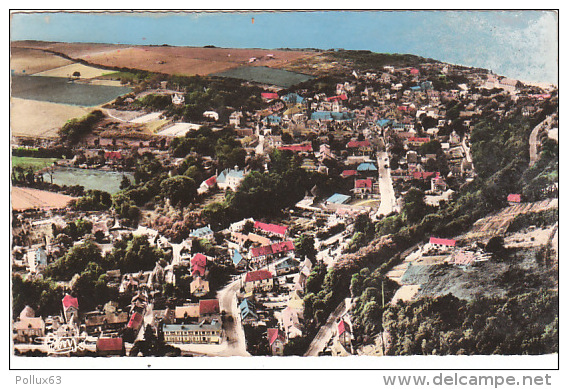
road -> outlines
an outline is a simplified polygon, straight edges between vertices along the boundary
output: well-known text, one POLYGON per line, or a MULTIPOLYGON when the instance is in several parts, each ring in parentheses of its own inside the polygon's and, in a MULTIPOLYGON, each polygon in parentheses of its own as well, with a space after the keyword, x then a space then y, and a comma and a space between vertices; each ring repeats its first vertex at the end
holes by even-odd
POLYGON ((321 327, 313 340, 310 345, 304 356, 318 356, 320 352, 324 350, 325 347, 332 337, 336 320, 343 315, 350 309, 351 305, 351 298, 347 298, 339 304, 335 311, 331 313, 326 322, 324 326, 321 327))
POLYGON ((544 126, 547 126, 552 118, 550 115, 545 120, 537 125, 532 131, 530 135, 529 142, 529 147, 530 159, 529 166, 534 165, 538 159, 538 135, 541 130, 544 126))
POLYGON ((388 153, 385 151, 381 151, 377 153, 377 160, 379 176, 378 178, 379 182, 379 187, 381 198, 381 202, 379 208, 374 217, 376 219, 389 214, 398 210, 397 207, 396 197, 390 172, 388 153))
POLYGON ((217 297, 218 297, 221 311, 226 311, 226 318, 224 326, 226 340, 226 352, 222 355, 233 356, 251 356, 246 350, 246 343, 244 331, 241 321, 239 311, 237 305, 237 299, 236 294, 239 290, 241 286, 241 275, 236 280, 232 282, 227 286, 218 292, 217 297), (228 319, 230 317, 233 319, 228 319))

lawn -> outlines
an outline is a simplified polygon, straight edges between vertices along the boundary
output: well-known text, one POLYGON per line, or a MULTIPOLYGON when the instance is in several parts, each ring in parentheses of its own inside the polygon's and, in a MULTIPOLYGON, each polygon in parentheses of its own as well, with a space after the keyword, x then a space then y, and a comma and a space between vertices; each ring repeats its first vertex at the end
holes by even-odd
POLYGON ((12 168, 19 166, 25 169, 31 166, 34 171, 38 171, 47 166, 51 166, 54 162, 58 160, 58 158, 46 158, 24 157, 12 156, 12 168))

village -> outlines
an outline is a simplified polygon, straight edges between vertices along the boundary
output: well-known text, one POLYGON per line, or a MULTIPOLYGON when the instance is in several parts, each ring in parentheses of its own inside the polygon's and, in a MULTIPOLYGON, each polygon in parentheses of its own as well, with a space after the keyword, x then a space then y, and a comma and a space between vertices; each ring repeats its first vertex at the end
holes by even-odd
MULTIPOLYGON (((486 71, 430 61, 411 66, 383 66, 379 73, 356 69, 334 76, 340 81, 322 87, 315 78, 288 88, 242 81, 243 85, 255 85, 259 92, 254 98, 259 109, 250 111, 228 106, 223 111, 206 110, 193 116, 201 119, 190 121, 175 112, 187 105, 188 95, 179 81, 158 81, 101 107, 101 120, 73 146, 73 157, 58 160, 56 168, 96 169, 122 173, 121 192, 130 189, 128 200, 118 194, 58 191, 75 205, 41 205, 42 190, 16 185, 26 200, 13 210, 12 272, 30 283, 52 275, 60 299, 42 295, 37 304, 59 305, 57 314, 44 315, 26 303, 14 322, 14 349, 20 354, 39 352, 51 355, 173 355, 210 356, 291 355, 286 348, 306 338, 302 355, 364 355, 369 349, 383 356, 388 342, 383 335, 374 347, 355 341, 357 324, 351 312, 357 298, 350 295, 318 322, 317 334, 306 328, 314 313, 305 311, 305 300, 320 268, 330 269, 370 243, 381 221, 404 214, 406 219, 399 229, 424 217, 423 209, 443 210, 477 174, 471 147, 471 130, 490 114, 496 121, 507 117, 515 105, 527 116, 537 116, 556 91, 530 86, 486 71), (249 201, 264 188, 246 182, 257 174, 286 176, 287 163, 317 177, 288 207, 263 214, 272 204, 248 203, 255 217, 243 217, 229 207, 246 188, 249 201), (166 192, 136 195, 160 205, 160 209, 140 206, 134 197, 135 185, 146 182, 164 171, 170 180, 185 174, 195 181, 194 187, 181 185, 166 192), (200 142, 220 142, 226 135, 236 142, 221 151, 199 153, 200 142), (84 252, 109 264, 96 269, 72 266, 72 253, 86 265, 91 261, 84 252), (164 105, 163 109, 137 103, 150 97, 164 105), (96 295, 96 306, 82 302, 90 295, 96 295), (96 211, 81 195, 102 206, 96 211), (180 204, 190 207, 190 213, 179 211, 180 204), (136 165, 144 159, 144 171, 136 165)), ((428 234, 385 273, 398 287, 393 297, 382 305, 412 300, 424 292, 415 273, 420 266, 449 265, 463 272, 475 271, 477 265, 492 261, 491 238, 504 234, 517 215, 533 212, 519 193, 506 193, 502 199, 512 212, 492 224, 460 236, 428 234)), ((542 143, 558 137, 557 114, 552 113, 534 136, 535 150, 542 150, 542 143)), ((54 148, 59 141, 16 140, 13 149, 54 148)), ((547 225, 546 236, 527 243, 530 247, 549 244, 558 232, 547 225)), ((46 185, 52 172, 50 167, 36 173, 36 182, 46 185)), ((532 204, 540 211, 558 207, 557 199, 532 204)), ((295 194, 274 198, 274 207, 291 200, 295 194)), ((557 184, 546 188, 552 199, 559 189, 557 184)))

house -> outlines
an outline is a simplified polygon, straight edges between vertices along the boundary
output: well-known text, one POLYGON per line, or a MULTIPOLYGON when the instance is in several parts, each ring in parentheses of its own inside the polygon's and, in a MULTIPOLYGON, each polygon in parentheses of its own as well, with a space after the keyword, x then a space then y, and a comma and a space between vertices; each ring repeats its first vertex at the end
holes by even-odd
POLYGON ((240 170, 236 167, 233 169, 226 169, 221 172, 216 178, 217 184, 220 189, 225 190, 229 188, 234 191, 236 191, 238 187, 244 178, 245 172, 240 170))
POLYGON ((288 274, 297 271, 299 267, 299 261, 293 258, 293 257, 289 257, 279 263, 275 266, 276 275, 279 276, 284 274, 288 274))
POLYGON ((292 339, 296 337, 301 337, 303 332, 302 332, 300 320, 301 316, 300 312, 298 310, 288 307, 287 307, 281 312, 281 317, 282 327, 288 339, 292 339))
POLYGON ((199 316, 201 319, 206 318, 216 317, 220 315, 219 299, 209 299, 205 300, 199 300, 199 316))
POLYGON ((168 343, 185 343, 208 344, 221 344, 222 324, 217 320, 212 320, 209 324, 204 320, 198 324, 167 324, 163 325, 162 330, 164 337, 164 341, 168 343))
POLYGON ((113 338, 111 337, 106 337, 102 338, 98 338, 96 344, 96 351, 97 355, 102 356, 107 356, 114 355, 125 356, 125 348, 124 343, 122 338, 118 337, 113 338))
POLYGON ((286 337, 284 333, 280 329, 276 328, 267 328, 267 336, 270 349, 273 356, 284 356, 284 346, 286 343, 286 337))
POLYGON ((35 317, 35 312, 30 306, 26 306, 19 315, 19 320, 13 325, 16 332, 15 342, 22 343, 34 343, 35 338, 45 336, 45 323, 41 317, 35 317))
POLYGON ((137 312, 133 312, 128 323, 127 328, 129 328, 135 331, 141 330, 140 329, 144 321, 144 317, 141 313, 137 312))
POLYGON ((261 93, 261 98, 265 100, 272 100, 279 99, 279 97, 277 93, 266 92, 262 92, 264 93, 261 93))
POLYGON ((27 257, 28 261, 28 265, 30 272, 34 273, 38 273, 44 270, 47 266, 47 255, 43 247, 39 247, 35 250, 30 252, 29 251, 27 257))
POLYGON ((366 195, 371 194, 373 189, 372 186, 373 186, 372 182, 373 181, 369 178, 365 179, 362 179, 356 180, 355 179, 353 192, 357 195, 361 197, 365 197, 366 195))
POLYGON ((434 193, 438 193, 445 192, 447 189, 447 185, 444 179, 438 174, 437 176, 431 179, 431 191, 434 193))
POLYGON ((203 112, 203 117, 214 120, 214 121, 218 121, 219 119, 219 115, 217 112, 213 111, 207 111, 203 112))
POLYGON ((510 204, 514 205, 517 204, 521 202, 521 195, 519 194, 510 194, 507 196, 507 200, 510 204))
POLYGON ((304 143, 302 144, 295 144, 282 146, 278 147, 278 150, 287 150, 297 152, 304 152, 308 153, 313 151, 311 143, 304 143))
POLYGON ((235 126, 235 127, 239 127, 241 125, 241 121, 243 117, 243 116, 242 112, 238 111, 234 111, 229 117, 229 124, 235 126))
POLYGON ((407 139, 407 144, 411 146, 418 147, 425 143, 431 142, 430 141, 430 137, 414 137, 414 136, 407 139))
POLYGON ((191 272, 192 276, 196 277, 202 277, 206 275, 207 257, 200 253, 198 253, 194 255, 194 257, 190 260, 191 266, 191 272))
POLYGON ((273 236, 277 236, 281 238, 285 238, 286 236, 288 227, 274 224, 260 222, 255 220, 254 224, 254 228, 268 234, 273 236))
POLYGON ((128 312, 110 312, 108 311, 103 313, 97 311, 93 312, 85 313, 85 327, 88 334, 93 335, 99 334, 103 332, 118 331, 125 327, 129 321, 128 312))
POLYGON ((194 320, 196 321, 199 317, 199 306, 198 302, 193 304, 190 304, 182 306, 176 306, 175 309, 175 315, 174 315, 176 323, 183 323, 194 320))
POLYGON ((244 268, 246 265, 246 261, 243 257, 239 252, 238 250, 234 250, 232 257, 232 259, 233 263, 236 268, 244 268))
POLYGON ((372 163, 365 162, 358 165, 357 170, 360 173, 372 173, 377 171, 377 170, 376 166, 372 163))
POLYGON ((294 309, 299 310, 297 311, 302 312, 304 309, 303 293, 299 290, 297 289, 290 292, 289 299, 287 303, 287 306, 294 309))
POLYGON ((244 291, 251 292, 256 290, 260 290, 267 291, 272 290, 273 286, 274 286, 273 275, 270 271, 266 270, 255 270, 257 271, 248 272, 245 277, 244 291))
POLYGON ((302 103, 304 100, 304 98, 296 93, 289 93, 289 94, 282 96, 281 99, 283 101, 287 104, 293 105, 302 103))
POLYGON ((245 298, 241 302, 239 305, 240 314, 242 323, 251 325, 257 322, 259 318, 258 314, 256 312, 256 308, 252 302, 245 298))
POLYGON ((198 275, 190 284, 190 293, 195 296, 197 297, 201 297, 205 295, 210 292, 209 286, 209 282, 204 280, 200 277, 198 275))
POLYGON ((214 240, 214 234, 209 225, 204 227, 192 230, 189 236, 192 238, 199 239, 199 240, 204 239, 210 241, 214 240))
POLYGON ((350 325, 342 318, 337 324, 337 335, 331 348, 333 356, 348 356, 352 355, 352 348, 351 344, 352 338, 350 325))
POLYGON ((343 178, 347 178, 349 177, 356 176, 358 174, 356 170, 345 170, 341 173, 341 177, 343 178))
POLYGON ((293 241, 285 241, 271 244, 266 246, 256 247, 251 248, 251 257, 256 260, 262 260, 267 259, 280 254, 284 254, 291 251, 295 249, 293 241))
POLYGON ((357 154, 367 155, 372 152, 372 146, 369 140, 364 140, 362 141, 351 141, 347 143, 347 148, 352 154, 359 153, 357 154))
POLYGON ((217 177, 214 175, 209 178, 201 183, 199 188, 197 189, 198 194, 203 194, 208 192, 214 188, 216 186, 217 182, 217 177))
POLYGON ((327 197, 326 203, 334 204, 339 205, 347 203, 351 198, 351 196, 336 193, 328 198, 327 197))
POLYGON ((66 323, 70 324, 74 323, 78 325, 79 321, 78 313, 79 309, 78 299, 68 294, 66 294, 62 300, 64 315, 66 323))
POLYGON ((172 104, 177 105, 183 105, 185 101, 185 98, 183 94, 179 93, 174 93, 171 98, 172 100, 172 104))
POLYGON ((441 238, 431 237, 429 241, 429 244, 431 248, 439 250, 445 250, 452 249, 455 247, 456 241, 452 239, 445 239, 441 238))

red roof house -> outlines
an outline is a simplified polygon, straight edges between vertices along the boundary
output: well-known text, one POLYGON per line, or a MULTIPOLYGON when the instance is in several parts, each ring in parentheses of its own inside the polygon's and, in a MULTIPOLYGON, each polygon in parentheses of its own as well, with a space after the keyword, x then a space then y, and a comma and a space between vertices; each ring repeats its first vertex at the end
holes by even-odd
POLYGON ((270 233, 282 236, 285 236, 287 231, 288 226, 275 225, 277 224, 264 223, 257 221, 255 221, 254 226, 254 228, 270 233))
POLYGON ((257 271, 252 271, 247 273, 245 278, 245 282, 252 282, 264 280, 273 278, 273 276, 271 272, 267 270, 255 270, 257 271))
POLYGON ((347 143, 347 148, 366 148, 371 147, 371 143, 367 140, 362 140, 364 141, 351 141, 347 143))
POLYGON ((205 184, 209 187, 213 187, 216 183, 216 176, 213 176, 206 180, 205 179, 205 184))
POLYGON ((507 198, 508 203, 509 202, 516 203, 520 203, 521 201, 521 195, 519 194, 509 194, 507 198))
POLYGON ((62 303, 65 311, 71 307, 75 308, 77 311, 79 307, 78 303, 78 299, 68 294, 66 294, 62 300, 62 303))
POLYGON ((351 333, 351 331, 348 323, 344 322, 346 321, 342 319, 341 320, 338 324, 338 336, 340 336, 345 333, 351 333))
POLYGON ((450 247, 454 247, 456 243, 456 241, 452 239, 447 239, 431 237, 429 243, 434 245, 450 247))
POLYGON ((343 101, 347 100, 347 95, 344 93, 339 95, 328 97, 326 100, 330 102, 334 101, 338 101, 339 100, 343 101))
POLYGON ((123 339, 119 337, 117 338, 98 338, 96 345, 96 352, 101 355, 123 355, 123 339))
POLYGON ((278 99, 279 97, 277 93, 265 92, 264 92, 260 94, 262 98, 267 100, 278 99))
POLYGON ((355 180, 355 188, 358 189, 371 189, 372 187, 372 181, 369 177, 369 179, 363 179, 355 180))
POLYGON ((412 177, 415 179, 427 179, 433 177, 439 177, 439 173, 437 172, 422 172, 416 171, 418 172, 413 172, 412 177))
POLYGON ((196 275, 203 276, 205 275, 207 260, 206 256, 200 253, 197 253, 190 261, 191 265, 192 275, 196 275))
POLYGON ((143 315, 138 312, 134 312, 131 317, 127 326, 129 328, 131 328, 135 330, 139 330, 142 324, 144 319, 143 315))
POLYGON ((199 314, 200 316, 209 315, 215 315, 220 313, 219 300, 217 299, 210 299, 206 300, 200 300, 199 303, 199 314))
POLYGON ((276 254, 282 253, 295 250, 293 241, 287 241, 285 242, 280 242, 265 246, 251 248, 251 253, 254 258, 276 254))
POLYGON ((419 74, 420 73, 418 69, 415 68, 411 68, 410 70, 410 74, 415 75, 419 74))
POLYGON ((288 150, 298 152, 311 152, 313 151, 311 143, 307 143, 303 144, 298 144, 282 146, 278 147, 279 150, 288 150))
POLYGON ((341 173, 341 177, 344 178, 350 177, 352 176, 356 176, 358 174, 356 170, 345 170, 341 173))

